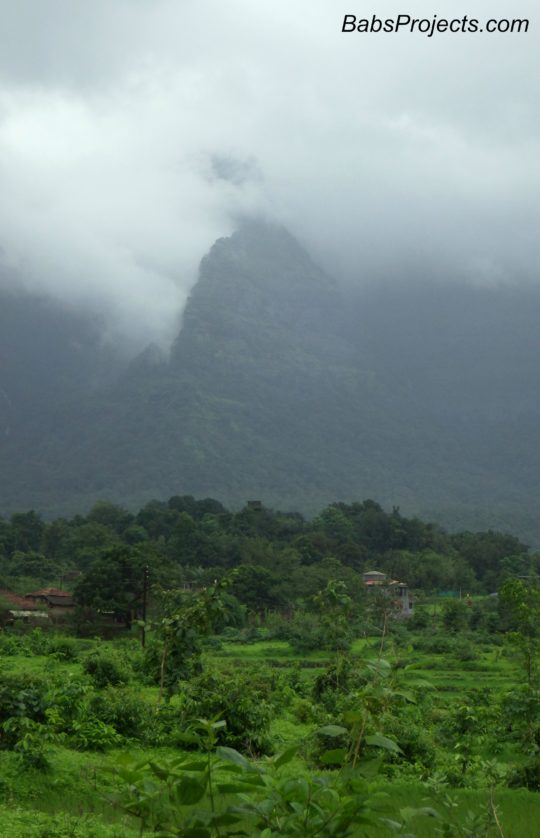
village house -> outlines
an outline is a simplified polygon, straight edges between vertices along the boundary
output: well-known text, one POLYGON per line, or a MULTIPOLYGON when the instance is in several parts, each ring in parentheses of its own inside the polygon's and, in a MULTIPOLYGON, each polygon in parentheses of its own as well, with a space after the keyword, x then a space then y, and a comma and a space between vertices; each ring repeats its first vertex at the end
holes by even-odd
POLYGON ((63 613, 67 613, 76 606, 75 605, 72 594, 57 588, 48 587, 26 594, 26 599, 50 610, 55 610, 58 614, 63 613))
POLYGON ((0 592, 0 600, 3 606, 0 609, 0 624, 2 627, 14 625, 17 621, 30 625, 42 625, 49 622, 49 615, 42 607, 33 600, 18 595, 8 590, 2 589, 0 592))
POLYGON ((394 580, 390 580, 386 574, 379 571, 373 570, 363 573, 363 579, 364 583, 368 589, 384 589, 392 599, 396 606, 397 615, 401 617, 409 617, 413 608, 413 604, 410 598, 408 584, 394 580))

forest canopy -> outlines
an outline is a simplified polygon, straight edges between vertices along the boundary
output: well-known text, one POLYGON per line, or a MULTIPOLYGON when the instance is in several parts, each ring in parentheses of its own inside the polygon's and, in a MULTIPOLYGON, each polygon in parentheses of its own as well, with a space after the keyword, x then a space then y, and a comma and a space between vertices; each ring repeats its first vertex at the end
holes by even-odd
POLYGON ((497 591, 507 578, 537 575, 540 565, 540 556, 512 535, 492 531, 448 533, 438 525, 402 515, 397 507, 387 512, 375 500, 331 504, 309 521, 297 512, 275 511, 253 501, 234 513, 212 498, 198 500, 188 495, 148 503, 135 514, 108 501, 97 502, 88 514, 46 522, 35 511, 21 512, 0 520, 0 583, 23 592, 24 586, 39 583, 75 587, 80 603, 98 607, 116 600, 139 602, 142 595, 142 568, 147 566, 151 585, 174 586, 211 584, 234 568, 241 568, 229 593, 251 611, 280 610, 312 597, 334 579, 344 580, 352 596, 363 595, 362 573, 375 568, 422 592, 445 591, 488 593, 497 591))

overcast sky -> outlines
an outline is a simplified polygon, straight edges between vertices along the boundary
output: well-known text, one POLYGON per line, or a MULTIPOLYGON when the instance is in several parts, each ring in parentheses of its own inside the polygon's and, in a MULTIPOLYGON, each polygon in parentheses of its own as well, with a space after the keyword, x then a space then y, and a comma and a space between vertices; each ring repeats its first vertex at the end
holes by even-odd
POLYGON ((538 275, 540 19, 537 2, 500 0, 378 2, 343 5, 333 0, 19 0, 0 0, 0 246, 4 259, 31 287, 106 311, 112 335, 137 334, 140 341, 171 339, 201 258, 216 237, 232 232, 239 216, 258 212, 287 225, 334 274, 363 281, 388 276, 408 278, 415 272, 436 276, 465 276, 479 282, 530 280, 538 275), (388 17, 403 13, 431 17, 529 17, 528 34, 437 34, 341 34, 343 14, 388 17))

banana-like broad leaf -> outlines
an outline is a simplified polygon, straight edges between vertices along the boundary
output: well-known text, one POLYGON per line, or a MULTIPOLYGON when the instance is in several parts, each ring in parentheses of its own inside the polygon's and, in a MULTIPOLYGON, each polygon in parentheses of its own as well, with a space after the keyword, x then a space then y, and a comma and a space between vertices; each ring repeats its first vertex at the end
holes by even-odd
POLYGON ((224 746, 216 748, 216 755, 223 760, 230 762, 248 771, 251 767, 249 761, 244 756, 234 749, 224 746))
POLYGON ((347 729, 341 726, 329 724, 318 729, 317 733, 327 736, 334 737, 345 735, 348 733, 347 729))
POLYGON ((394 753, 401 753, 401 749, 396 742, 380 734, 375 734, 366 737, 366 743, 372 746, 379 747, 394 753))

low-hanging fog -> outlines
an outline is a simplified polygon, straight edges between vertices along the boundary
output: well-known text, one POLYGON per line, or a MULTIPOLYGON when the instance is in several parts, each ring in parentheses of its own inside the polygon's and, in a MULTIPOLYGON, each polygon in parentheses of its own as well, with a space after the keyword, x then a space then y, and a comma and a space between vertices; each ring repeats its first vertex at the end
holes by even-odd
POLYGON ((140 347, 149 341, 170 342, 202 256, 217 237, 230 234, 242 216, 261 215, 287 225, 334 276, 350 280, 407 279, 413 275, 487 283, 533 281, 537 278, 540 154, 538 96, 538 12, 533 0, 464 3, 390 2, 345 6, 330 0, 226 0, 54 0, 1 0, 0 114, 0 269, 25 287, 105 315, 109 335, 140 347), (530 18, 527 34, 341 34, 344 13, 385 18, 402 13, 429 17, 530 18))

